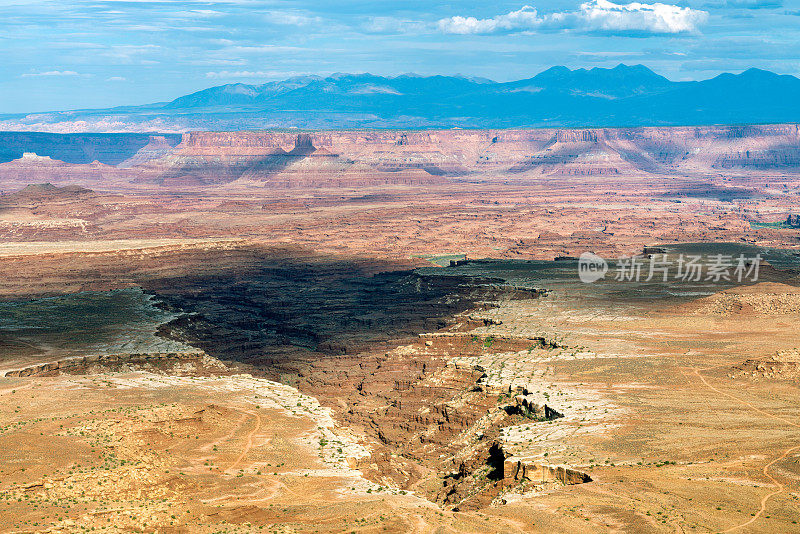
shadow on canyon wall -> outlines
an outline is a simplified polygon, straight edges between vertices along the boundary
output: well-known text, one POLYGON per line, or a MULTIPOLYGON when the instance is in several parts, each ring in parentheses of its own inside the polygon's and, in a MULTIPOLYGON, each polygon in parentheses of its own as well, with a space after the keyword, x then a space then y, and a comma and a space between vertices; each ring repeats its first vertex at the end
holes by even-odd
POLYGON ((265 368, 293 357, 351 354, 365 347, 443 328, 452 323, 453 315, 471 308, 481 301, 493 301, 503 298, 527 298, 530 292, 512 288, 499 279, 464 276, 425 276, 406 270, 375 272, 372 267, 356 261, 295 258, 266 259, 242 275, 229 273, 151 281, 145 289, 155 294, 169 310, 187 314, 160 327, 160 335, 189 343, 218 358, 249 363, 265 368))
MULTIPOLYGON (((94 133, 62 134, 39 132, 0 132, 0 163, 11 161, 20 158, 24 152, 34 152, 41 156, 48 156, 67 163, 78 164, 86 164, 96 161, 109 165, 117 165, 132 157, 153 139, 149 133, 126 133, 122 134, 94 133)), ((159 134, 172 148, 179 143, 181 136, 174 134, 159 134)))
POLYGON ((265 369, 299 356, 314 358, 355 353, 365 347, 440 329, 453 323, 453 315, 474 307, 478 302, 512 298, 529 298, 533 292, 515 288, 492 276, 442 272, 428 275, 412 271, 413 264, 407 260, 389 261, 347 256, 323 256, 304 249, 265 247, 245 244, 210 248, 186 249, 179 247, 150 252, 65 256, 47 267, 47 276, 43 278, 36 258, 23 256, 2 261, 9 270, 8 286, 22 289, 6 293, 0 305, 17 311, 17 316, 0 320, 0 333, 9 333, 23 319, 35 321, 42 311, 60 305, 54 316, 76 319, 58 322, 51 330, 26 331, 19 334, 27 344, 51 346, 53 335, 64 341, 58 350, 67 352, 80 347, 86 305, 91 307, 97 346, 114 342, 115 336, 103 334, 105 325, 114 325, 113 331, 132 330, 139 319, 135 312, 116 306, 116 301, 134 288, 141 296, 156 295, 152 303, 169 313, 157 313, 164 318, 151 324, 150 333, 158 327, 161 338, 186 342, 224 360, 251 363, 265 369))

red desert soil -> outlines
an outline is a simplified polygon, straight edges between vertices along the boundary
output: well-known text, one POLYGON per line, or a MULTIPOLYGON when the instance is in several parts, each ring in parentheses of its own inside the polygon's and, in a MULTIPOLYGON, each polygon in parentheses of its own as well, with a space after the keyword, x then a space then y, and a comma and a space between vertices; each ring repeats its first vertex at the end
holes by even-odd
POLYGON ((0 165, 0 297, 21 300, 83 291, 141 287, 189 316, 160 331, 197 347, 191 355, 115 355, 57 362, 57 355, 0 378, 0 530, 12 532, 253 532, 733 532, 790 532, 800 521, 798 274, 765 267, 762 282, 678 298, 632 299, 624 287, 603 293, 574 281, 526 293, 495 281, 456 281, 441 287, 425 277, 407 278, 395 272, 461 258, 551 259, 593 251, 605 257, 641 253, 644 246, 720 242, 798 249, 799 134, 796 124, 771 126, 578 130, 189 133, 176 147, 158 138, 120 165, 70 164, 30 156, 0 165), (339 317, 353 329, 329 334, 339 317))

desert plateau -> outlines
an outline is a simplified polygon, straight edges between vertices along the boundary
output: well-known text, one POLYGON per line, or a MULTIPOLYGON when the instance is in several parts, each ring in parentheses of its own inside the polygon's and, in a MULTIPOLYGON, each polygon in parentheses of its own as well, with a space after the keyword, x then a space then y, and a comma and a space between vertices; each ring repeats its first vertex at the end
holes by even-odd
POLYGON ((0 534, 779 534, 800 531, 800 0, 599 0, 399 2, 280 0, 4 0, 0 10, 0 534))
POLYGON ((796 124, 617 129, 391 130, 192 132, 176 135, 3 133, 5 146, 22 148, 0 164, 0 297, 0 528, 9 532, 791 532, 800 518, 799 318, 800 310, 800 130, 796 124), (614 275, 631 256, 646 267, 658 256, 675 258, 687 254, 759 257, 757 280, 660 277, 628 279, 614 275), (578 256, 587 252, 609 259, 608 275, 592 284, 580 281, 578 256))

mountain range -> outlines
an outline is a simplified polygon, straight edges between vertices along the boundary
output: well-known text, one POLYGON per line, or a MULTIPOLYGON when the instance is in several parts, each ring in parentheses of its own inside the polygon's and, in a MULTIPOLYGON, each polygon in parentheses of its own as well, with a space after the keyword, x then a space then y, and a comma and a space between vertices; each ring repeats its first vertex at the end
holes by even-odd
POLYGON ((404 75, 388 77, 365 74, 341 74, 297 77, 255 85, 239 83, 218 86, 183 96, 172 101, 133 107, 0 116, 0 129, 10 130, 82 123, 84 128, 176 131, 192 129, 233 130, 259 128, 415 128, 604 127, 663 126, 715 124, 800 122, 800 78, 752 68, 739 74, 725 73, 708 80, 678 82, 670 80, 641 65, 619 65, 613 68, 570 69, 562 66, 552 67, 531 78, 506 83, 460 76, 434 76, 404 75))

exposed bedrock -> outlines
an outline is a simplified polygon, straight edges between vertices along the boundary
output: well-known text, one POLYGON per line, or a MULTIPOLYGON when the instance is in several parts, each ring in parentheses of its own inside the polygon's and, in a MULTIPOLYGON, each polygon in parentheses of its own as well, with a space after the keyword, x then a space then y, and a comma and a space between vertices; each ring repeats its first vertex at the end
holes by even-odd
MULTIPOLYGON (((298 361, 285 368, 297 369, 284 375, 284 380, 291 376, 299 377, 295 385, 336 410, 341 421, 356 432, 367 436, 372 443, 372 455, 357 462, 357 466, 365 475, 379 483, 412 490, 448 508, 476 509, 489 504, 505 488, 503 463, 505 459, 499 427, 524 422, 536 423, 537 419, 528 414, 509 414, 500 400, 505 391, 483 385, 484 371, 476 366, 453 365, 449 359, 454 356, 474 357, 486 353, 488 344, 478 336, 425 335, 385 353, 372 351, 298 361)), ((522 337, 496 337, 490 350, 500 352, 517 351, 537 344, 538 340, 522 337)))
POLYGON ((533 461, 512 457, 504 460, 504 482, 510 485, 516 483, 527 481, 536 484, 543 484, 554 482, 566 485, 579 484, 589 482, 592 480, 588 474, 570 467, 562 465, 554 465, 544 464, 533 461))
POLYGON ((126 365, 140 365, 144 364, 155 365, 171 364, 181 362, 201 362, 205 355, 200 351, 195 352, 155 353, 129 353, 90 355, 78 357, 72 357, 10 370, 4 373, 5 377, 51 376, 61 373, 78 374, 84 372, 92 366, 112 367, 118 367, 126 365))
POLYGON ((181 144, 171 153, 162 158, 148 161, 143 167, 149 172, 138 181, 153 181, 164 186, 190 186, 222 184, 237 181, 251 185, 287 188, 297 187, 356 186, 391 184, 413 185, 438 182, 433 173, 424 172, 423 166, 408 166, 401 168, 382 169, 365 161, 359 162, 328 149, 332 146, 331 135, 258 133, 199 133, 186 134, 181 144), (402 173, 380 172, 387 170, 407 170, 402 173))
POLYGON ((800 147, 789 145, 764 149, 749 149, 743 148, 735 151, 731 151, 724 154, 717 159, 714 166, 721 168, 748 168, 759 169, 782 168, 793 168, 800 167, 800 147))
POLYGON ((567 129, 443 131, 349 131, 293 133, 285 132, 193 132, 185 134, 182 141, 170 155, 147 162, 144 167, 161 171, 156 182, 166 185, 225 183, 239 179, 282 187, 298 182, 302 186, 359 183, 422 183, 435 177, 454 178, 489 172, 533 173, 538 175, 607 176, 677 172, 711 172, 716 168, 750 167, 795 172, 800 166, 800 136, 797 125, 741 126, 604 129, 567 129))
POLYGON ((149 142, 137 151, 134 155, 117 165, 120 168, 128 168, 145 164, 150 161, 156 159, 169 155, 177 144, 178 140, 164 135, 155 135, 150 137, 149 142))
POLYGON ((69 184, 77 184, 104 187, 119 181, 128 182, 138 177, 138 172, 134 170, 122 170, 95 160, 90 163, 69 163, 33 152, 25 152, 22 157, 0 164, 0 189, 12 189, 29 184, 42 183, 69 184))
MULTIPOLYGON (((469 330, 487 324, 467 312, 509 299, 540 298, 545 292, 512 288, 499 279, 441 275, 425 276, 399 268, 403 265, 360 258, 333 258, 293 249, 274 249, 232 244, 222 248, 131 251, 77 258, 64 254, 44 282, 35 278, 25 258, 12 259, 18 273, 44 292, 84 286, 88 280, 97 285, 138 285, 159 298, 162 306, 182 315, 161 327, 160 335, 185 342, 214 358, 219 359, 237 371, 278 380, 318 399, 322 405, 332 408, 340 423, 371 446, 372 456, 355 462, 367 477, 379 483, 414 491, 448 508, 466 510, 487 506, 510 484, 505 475, 502 426, 543 423, 560 415, 519 391, 486 385, 486 371, 478 366, 453 363, 453 357, 477 358, 490 352, 513 353, 547 345, 547 341, 537 337, 475 335, 469 330), (505 410, 510 400, 520 409, 505 410)), ((20 373, 45 374, 139 369, 175 372, 229 372, 205 367, 193 353, 186 355, 143 354, 38 364, 20 373)))
POLYGON ((477 367, 452 365, 449 359, 455 356, 476 356, 489 351, 518 351, 542 344, 538 338, 494 337, 490 341, 463 331, 474 327, 466 309, 506 299, 537 298, 541 292, 517 290, 499 280, 456 276, 424 276, 406 271, 377 273, 368 276, 348 265, 317 265, 290 261, 282 264, 263 264, 263 271, 240 278, 220 276, 188 282, 170 280, 151 287, 172 310, 188 314, 162 327, 161 335, 187 342, 222 360, 235 360, 252 366, 254 373, 292 385, 335 410, 341 422, 371 442, 372 455, 359 461, 357 467, 375 482, 415 491, 449 508, 470 509, 487 505, 504 489, 502 461, 497 466, 492 455, 500 439, 499 428, 506 424, 551 419, 560 414, 524 399, 524 409, 508 412, 499 398, 506 393, 483 385, 484 371, 477 367))
MULTIPOLYGON (((96 161, 108 165, 116 165, 132 157, 141 149, 151 142, 151 136, 145 133, 105 134, 57 134, 34 132, 0 132, 0 163, 20 158, 24 152, 33 152, 41 156, 48 156, 54 159, 73 164, 86 164, 96 161)), ((180 139, 180 135, 166 134, 161 136, 167 145, 174 147, 180 139)))
POLYGON ((118 181, 158 185, 173 188, 216 186, 231 183, 269 188, 338 187, 434 184, 457 180, 485 180, 549 176, 607 177, 655 174, 717 174, 738 169, 796 174, 800 169, 800 135, 797 124, 778 125, 680 127, 662 128, 486 130, 428 130, 424 131, 366 130, 289 132, 276 131, 190 132, 178 139, 168 135, 120 134, 104 136, 99 134, 65 135, 4 132, 0 137, 6 140, 5 156, 0 155, 0 181, 18 182, 26 174, 42 172, 37 166, 78 183, 118 181), (51 157, 53 162, 19 161, 24 151, 51 157))

